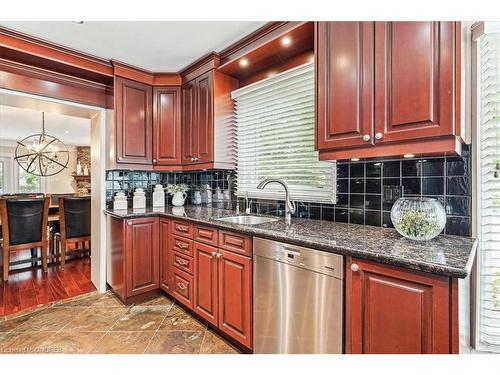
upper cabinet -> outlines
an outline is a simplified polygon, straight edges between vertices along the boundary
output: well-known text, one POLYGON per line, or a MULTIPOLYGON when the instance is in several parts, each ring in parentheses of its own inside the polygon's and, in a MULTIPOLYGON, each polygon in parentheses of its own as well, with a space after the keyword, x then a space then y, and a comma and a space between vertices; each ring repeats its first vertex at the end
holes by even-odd
POLYGON ((339 149, 364 145, 370 143, 374 120, 372 99, 373 95, 373 42, 374 32, 373 23, 365 22, 318 22, 316 29, 316 80, 317 84, 316 113, 317 128, 316 133, 317 148, 320 150, 339 149))
POLYGON ((315 38, 317 86, 316 115, 316 144, 322 160, 332 160, 389 156, 399 156, 404 154, 461 153, 458 100, 460 84, 460 48, 457 23, 451 22, 317 22, 315 38))
POLYGON ((183 115, 184 120, 183 125, 183 163, 188 164, 200 164, 213 162, 213 151, 214 126, 213 109, 214 94, 213 85, 213 72, 209 71, 183 86, 183 115))
POLYGON ((236 153, 234 113, 233 103, 231 97, 231 92, 238 88, 238 81, 214 69, 210 69, 184 83, 182 87, 182 155, 183 169, 187 170, 219 168, 230 169, 235 168, 235 157, 236 153))
POLYGON ((116 77, 115 82, 115 102, 116 130, 116 163, 152 165, 152 86, 132 80, 120 77, 116 77))
POLYGON ((181 164, 181 91, 179 87, 155 87, 153 90, 153 166, 176 166, 181 164))

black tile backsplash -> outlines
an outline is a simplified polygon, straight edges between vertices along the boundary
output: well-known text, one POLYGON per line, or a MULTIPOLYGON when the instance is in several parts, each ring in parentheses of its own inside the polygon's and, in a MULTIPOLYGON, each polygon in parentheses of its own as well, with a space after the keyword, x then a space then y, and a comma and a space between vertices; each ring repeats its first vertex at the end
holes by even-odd
MULTIPOLYGON (((445 233, 464 236, 471 236, 471 180, 470 153, 468 147, 464 147, 463 157, 440 157, 360 162, 346 162, 337 164, 337 204, 325 204, 302 202, 296 202, 296 217, 388 227, 392 227, 390 212, 393 204, 401 194, 405 196, 422 196, 436 198, 444 205, 447 215, 445 233)), ((152 190, 156 183, 184 183, 192 187, 209 184, 212 190, 218 187, 222 190, 229 188, 233 194, 230 201, 224 203, 225 207, 235 209, 238 201, 240 209, 244 210, 243 200, 235 198, 234 191, 235 171, 218 171, 190 172, 183 173, 165 172, 107 171, 107 204, 112 207, 112 197, 118 191, 124 191, 127 195, 131 206, 133 191, 136 187, 143 187, 147 193, 147 204, 150 205, 152 190)), ((252 199, 252 211, 257 213, 284 216, 284 206, 283 201, 252 199)), ((191 203, 192 189, 188 193, 187 204, 191 203)))

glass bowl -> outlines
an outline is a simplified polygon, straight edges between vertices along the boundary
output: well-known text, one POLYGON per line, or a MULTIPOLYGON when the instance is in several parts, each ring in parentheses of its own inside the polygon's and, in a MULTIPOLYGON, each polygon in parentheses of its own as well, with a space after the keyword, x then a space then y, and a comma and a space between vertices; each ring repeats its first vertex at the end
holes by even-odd
POLYGON ((440 202, 432 198, 422 198, 418 197, 412 198, 404 198, 397 199, 391 210, 391 220, 396 230, 404 237, 414 240, 429 240, 440 234, 445 226, 446 222, 446 214, 444 208, 440 202))

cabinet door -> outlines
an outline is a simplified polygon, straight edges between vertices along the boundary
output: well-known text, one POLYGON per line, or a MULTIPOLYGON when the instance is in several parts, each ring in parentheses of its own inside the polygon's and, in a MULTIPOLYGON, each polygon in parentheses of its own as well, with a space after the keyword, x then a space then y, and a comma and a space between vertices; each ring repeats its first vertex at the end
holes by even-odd
POLYGON ((455 39, 453 22, 377 22, 375 32, 375 107, 377 143, 398 141, 454 134, 454 109, 455 93, 454 89, 455 65, 455 39))
POLYGON ((346 344, 348 353, 388 354, 451 353, 449 297, 450 291, 449 279, 419 272, 415 272, 355 259, 348 259, 346 266, 346 344))
POLYGON ((213 161, 213 141, 214 137, 213 122, 213 97, 214 93, 213 88, 213 72, 210 71, 201 76, 196 79, 197 103, 197 131, 194 138, 197 143, 197 148, 196 163, 205 163, 213 161))
POLYGON ((181 165, 181 121, 180 117, 181 111, 180 88, 172 87, 155 87, 153 93, 153 165, 181 165))
POLYGON ((148 85, 119 77, 115 79, 116 113, 116 151, 117 163, 122 163, 152 165, 152 87, 148 85))
POLYGON ((192 164, 196 155, 198 154, 197 145, 196 102, 196 89, 195 82, 189 82, 182 86, 182 164, 192 164))
POLYGON ((171 278, 170 269, 171 256, 171 252, 169 244, 170 228, 170 221, 162 217, 159 222, 160 238, 160 288, 168 292, 170 291, 171 278))
POLYGON ((373 95, 373 52, 374 22, 316 22, 316 145, 318 150, 325 150, 359 146, 373 146, 372 136, 374 120, 372 103, 373 95))
POLYGON ((126 237, 126 283, 127 297, 129 297, 159 288, 159 266, 160 262, 159 249, 159 218, 141 218, 135 219, 127 220, 126 237))
POLYGON ((219 322, 218 327, 227 334, 248 348, 252 348, 252 263, 250 258, 224 250, 219 250, 220 255, 218 268, 219 272, 218 280, 219 288, 218 296, 219 298, 219 322))
POLYGON ((218 299, 217 295, 218 291, 217 274, 217 248, 196 242, 194 242, 195 258, 195 268, 194 273, 195 277, 194 298, 194 308, 195 312, 212 324, 217 325, 218 321, 218 299))

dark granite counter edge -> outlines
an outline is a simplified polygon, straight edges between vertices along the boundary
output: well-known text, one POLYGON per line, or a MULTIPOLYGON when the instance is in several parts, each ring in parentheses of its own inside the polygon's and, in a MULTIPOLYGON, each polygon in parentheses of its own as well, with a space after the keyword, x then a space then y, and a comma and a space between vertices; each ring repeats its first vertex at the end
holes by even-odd
POLYGON ((452 278, 465 278, 470 274, 475 257, 478 243, 476 239, 468 261, 464 268, 459 268, 423 262, 415 263, 411 263, 396 257, 391 257, 386 255, 376 256, 370 253, 347 247, 335 246, 323 243, 313 239, 301 241, 300 239, 292 239, 278 232, 266 230, 255 226, 228 224, 220 221, 200 219, 190 217, 178 216, 163 212, 128 213, 117 213, 112 211, 104 210, 105 214, 121 220, 144 217, 163 217, 188 221, 202 225, 206 225, 220 229, 227 230, 258 237, 275 240, 337 254, 354 257, 400 267, 452 278))

